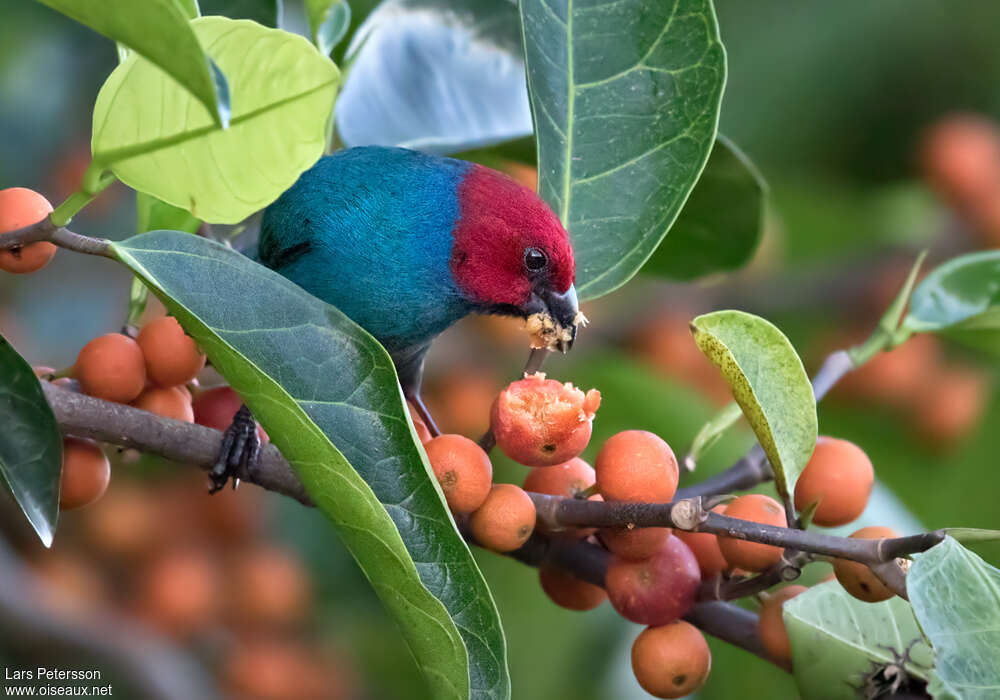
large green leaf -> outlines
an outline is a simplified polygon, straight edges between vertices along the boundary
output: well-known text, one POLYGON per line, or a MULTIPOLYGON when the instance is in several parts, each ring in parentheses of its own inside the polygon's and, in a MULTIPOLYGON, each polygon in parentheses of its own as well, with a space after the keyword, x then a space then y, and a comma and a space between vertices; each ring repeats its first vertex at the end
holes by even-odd
POLYGON ((198 100, 206 109, 206 118, 217 126, 226 127, 230 118, 230 94, 224 73, 206 56, 198 37, 189 23, 187 14, 192 7, 184 7, 174 0, 37 0, 133 50, 164 71, 177 82, 166 81, 162 75, 158 76, 158 82, 169 82, 178 94, 180 85, 198 100))
POLYGON ((59 514, 59 492, 62 456, 62 438, 54 416, 31 367, 4 338, 0 335, 0 426, 0 476, 46 547, 51 546, 59 514))
POLYGON ((339 78, 339 69, 304 38, 248 21, 216 17, 204 17, 190 22, 207 51, 230 77, 234 103, 232 123, 227 131, 216 129, 206 111, 150 63, 134 54, 116 68, 102 87, 95 106, 92 148, 95 162, 110 169, 128 185, 188 211, 201 220, 220 223, 236 223, 273 201, 322 155, 339 78))
POLYGON ((914 332, 939 332, 966 344, 1000 356, 1000 249, 962 255, 935 268, 917 287, 910 302, 910 312, 903 322, 904 328, 914 332))
POLYGON ((248 19, 268 27, 278 27, 281 11, 281 0, 199 0, 202 16, 217 15, 223 16, 233 19, 248 19))
POLYGON ((676 0, 669 2, 626 0, 610 3, 575 3, 571 0, 521 0, 528 84, 539 151, 539 190, 573 236, 576 249, 578 291, 582 299, 598 297, 622 285, 639 270, 664 237, 698 179, 713 146, 726 71, 724 53, 711 0, 676 0))
POLYGON ((766 187, 758 171, 745 155, 720 133, 705 168, 670 232, 642 268, 643 273, 683 280, 692 279, 713 273, 735 270, 748 262, 756 249, 763 231, 766 187))
POLYGON ((312 39, 322 54, 329 55, 333 49, 344 37, 350 25, 351 15, 350 7, 345 0, 305 0, 305 3, 312 39))
POLYGON ((907 591, 921 627, 935 650, 936 666, 929 690, 938 698, 945 693, 965 699, 1000 697, 1000 571, 949 537, 925 553, 916 556, 907 577, 907 591))
POLYGON ((921 640, 921 633, 911 607, 906 601, 898 597, 879 603, 866 603, 853 598, 834 580, 813 587, 783 605, 783 616, 791 644, 794 674, 803 700, 856 700, 864 695, 859 692, 865 677, 881 666, 894 663, 897 655, 902 656, 909 652, 909 661, 904 665, 911 675, 926 680, 933 660, 931 650, 921 640))
POLYGON ((348 318, 279 275, 225 247, 202 238, 169 230, 136 236, 114 246, 115 253, 157 293, 248 404, 301 477, 312 499, 335 527, 391 613, 396 617, 431 685, 441 697, 463 697, 470 692, 476 698, 506 698, 509 692, 504 638, 493 599, 467 547, 457 531, 421 451, 417 447, 391 360, 381 346, 348 318))
POLYGON ((721 371, 769 460, 774 472, 777 490, 787 499, 794 490, 794 485, 814 450, 817 436, 816 405, 811 383, 799 357, 785 335, 770 322, 748 313, 730 310, 710 313, 697 317, 691 324, 697 346, 721 371))

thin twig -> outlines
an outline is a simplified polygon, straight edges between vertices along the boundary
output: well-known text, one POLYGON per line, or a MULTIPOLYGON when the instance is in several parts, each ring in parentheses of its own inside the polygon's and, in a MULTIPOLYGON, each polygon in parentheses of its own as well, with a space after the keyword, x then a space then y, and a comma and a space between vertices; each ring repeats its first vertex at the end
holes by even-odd
POLYGON ((888 540, 875 540, 839 537, 816 532, 769 525, 730 517, 705 510, 699 499, 683 499, 667 503, 647 503, 594 501, 531 493, 539 520, 553 529, 572 527, 672 527, 689 531, 706 532, 723 536, 857 561, 872 565, 908 554, 925 551, 942 541, 946 535, 944 530, 888 540))
POLYGON ((47 217, 41 221, 5 234, 0 234, 0 250, 15 248, 42 241, 47 241, 61 247, 81 253, 111 257, 110 242, 104 239, 80 235, 68 229, 54 226, 50 218, 47 217))

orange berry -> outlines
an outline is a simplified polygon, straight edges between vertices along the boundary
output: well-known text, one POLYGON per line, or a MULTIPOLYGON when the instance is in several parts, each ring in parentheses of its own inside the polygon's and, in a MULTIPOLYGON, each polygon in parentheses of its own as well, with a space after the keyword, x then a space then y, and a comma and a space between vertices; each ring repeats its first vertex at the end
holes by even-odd
POLYGON ((537 373, 514 382, 501 392, 493 404, 491 412, 491 424, 497 444, 508 457, 524 465, 536 467, 557 465, 566 462, 581 453, 590 440, 594 415, 600 403, 600 393, 592 389, 586 393, 570 384, 547 379, 543 373, 537 373))
MULTIPOLYGON (((838 581, 845 590, 854 597, 865 602, 873 603, 883 601, 893 597, 894 593, 879 580, 869 567, 861 563, 842 559, 834 559, 834 573, 838 581)), ((862 528, 853 533, 850 537, 868 539, 895 538, 899 535, 889 527, 871 526, 862 528)))
POLYGON ((782 615, 783 606, 786 601, 808 590, 805 586, 797 585, 789 585, 772 594, 765 599, 759 612, 759 617, 757 627, 757 635, 770 656, 777 661, 791 664, 791 651, 789 639, 782 615))
POLYGON ((463 436, 455 434, 442 434, 428 441, 424 446, 430 464, 446 498, 447 503, 452 512, 463 514, 472 512, 481 506, 489 495, 492 482, 492 466, 488 456, 475 442, 463 436))
POLYGON ((915 427, 920 438, 937 447, 950 447, 974 430, 982 416, 989 398, 989 379, 980 372, 970 368, 954 366, 942 368, 931 373, 913 405, 915 427))
POLYGON ((857 519, 865 509, 873 487, 874 475, 871 461, 862 449, 848 441, 824 436, 820 436, 810 459, 795 485, 794 500, 796 509, 801 511, 813 503, 819 502, 812 521, 819 526, 840 526, 857 519))
POLYGON ((975 209, 980 203, 993 198, 1000 184, 1000 137, 996 126, 992 121, 975 114, 955 114, 940 120, 924 136, 922 147, 921 160, 926 177, 934 187, 962 210, 975 209))
POLYGON ((432 414, 440 426, 446 426, 447 431, 477 438, 489 429, 489 418, 491 406, 500 388, 499 383, 490 373, 474 368, 457 368, 451 370, 431 386, 433 393, 427 396, 433 408, 432 414))
POLYGON ((601 494, 608 501, 655 502, 669 502, 675 494, 679 476, 676 457, 668 444, 653 433, 639 430, 628 430, 619 433, 608 439, 601 448, 595 461, 596 481, 601 494))
POLYGON ((64 510, 79 508, 95 502, 105 493, 110 481, 110 464, 100 447, 94 441, 78 438, 68 437, 63 440, 63 453, 59 500, 60 508, 64 510))
POLYGON ((78 355, 73 372, 83 392, 91 396, 120 403, 128 403, 137 398, 145 386, 146 380, 145 362, 140 347, 133 339, 119 333, 110 333, 95 338, 86 344, 78 355))
POLYGON ((255 623, 277 625, 287 625, 303 619, 308 609, 311 595, 309 578, 300 561, 286 550, 272 546, 259 546, 241 556, 233 571, 231 588, 234 592, 234 601, 237 612, 242 619, 255 623))
POLYGON ((591 487, 595 482, 595 471, 588 463, 577 457, 565 463, 549 467, 536 467, 531 469, 523 483, 523 487, 526 491, 570 498, 591 487))
POLYGON ((147 375, 150 380, 162 387, 168 387, 185 384, 193 379, 206 363, 206 356, 200 351, 192 338, 185 334, 178 321, 173 317, 163 317, 147 323, 139 332, 136 340, 144 355, 147 375))
POLYGON ((165 417, 187 422, 194 422, 194 416, 191 402, 184 393, 176 387, 168 387, 164 388, 151 386, 141 393, 131 404, 135 407, 165 417))
POLYGON ((137 591, 137 601, 142 607, 142 616, 167 633, 183 636, 191 634, 213 620, 221 602, 222 588, 220 577, 213 559, 205 550, 191 548, 174 550, 163 554, 142 572, 137 591))
POLYGON ((630 529, 626 528, 601 528, 600 533, 600 540, 609 551, 625 559, 638 560, 645 559, 653 555, 662 548, 666 539, 671 533, 671 528, 651 527, 630 529))
MULTIPOLYGON (((54 210, 45 197, 27 188, 14 187, 0 190, 0 235, 34 224, 46 218, 54 210)), ((31 273, 45 266, 52 258, 56 251, 56 245, 42 241, 15 248, 0 250, 0 269, 17 274, 31 273)))
POLYGON ((83 526, 87 544, 95 551, 113 558, 134 559, 155 548, 164 536, 159 498, 153 496, 150 489, 145 489, 118 479, 96 506, 87 511, 83 526))
POLYGON ((475 539, 481 546, 499 552, 512 551, 519 548, 528 540, 535 526, 536 516, 534 505, 527 493, 519 487, 511 484, 494 484, 486 499, 480 507, 471 514, 470 526, 475 539))
POLYGON ((545 593, 555 604, 567 609, 577 611, 586 611, 597 607, 607 599, 607 595, 603 588, 581 580, 556 568, 546 566, 542 566, 539 570, 540 585, 545 593))
POLYGON ((500 169, 521 185, 535 191, 537 190, 538 176, 537 170, 534 166, 512 160, 505 160, 500 165, 500 169))
POLYGON ((639 684, 650 694, 659 698, 680 698, 691 694, 703 685, 707 679, 711 668, 711 654, 707 643, 700 631, 688 622, 679 620, 663 626, 646 628, 633 643, 631 654, 633 671, 639 684))
POLYGON ((889 405, 907 407, 911 405, 920 392, 924 378, 936 368, 940 360, 941 351, 939 341, 932 334, 920 334, 912 337, 891 351, 878 353, 858 369, 847 374, 837 385, 837 392, 844 396, 876 401, 889 405))
POLYGON ((428 427, 411 402, 407 401, 406 405, 419 440, 423 444, 429 441, 432 437, 428 427))
MULTIPOLYGON (((721 536, 718 539, 721 553, 731 567, 736 567, 749 571, 763 571, 780 560, 783 551, 780 547, 721 536)), ((787 524, 784 508, 772 498, 759 494, 748 494, 735 499, 726 507, 725 516, 776 526, 783 527, 787 524)))
POLYGON ((225 662, 222 674, 229 691, 227 697, 243 698, 247 700, 346 700, 357 696, 347 669, 339 668, 336 660, 324 658, 303 642, 280 637, 264 636, 254 636, 241 641, 225 662))
MULTIPOLYGON (((703 582, 730 568, 722 554, 719 545, 719 540, 716 535, 704 532, 689 532, 675 529, 674 534, 691 549, 698 562, 703 582)), ((711 510, 719 514, 725 513, 725 505, 718 505, 711 510)))

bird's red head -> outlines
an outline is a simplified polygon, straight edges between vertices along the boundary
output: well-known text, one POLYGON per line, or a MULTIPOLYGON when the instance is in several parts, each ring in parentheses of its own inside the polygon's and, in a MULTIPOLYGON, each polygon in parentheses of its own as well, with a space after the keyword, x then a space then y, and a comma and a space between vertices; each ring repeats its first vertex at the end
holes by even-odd
POLYGON ((465 296, 484 311, 516 314, 526 317, 539 311, 546 311, 564 326, 574 325, 578 309, 575 291, 575 260, 569 236, 556 215, 535 192, 501 173, 479 165, 473 165, 458 187, 459 218, 456 224, 450 264, 454 279, 465 296))

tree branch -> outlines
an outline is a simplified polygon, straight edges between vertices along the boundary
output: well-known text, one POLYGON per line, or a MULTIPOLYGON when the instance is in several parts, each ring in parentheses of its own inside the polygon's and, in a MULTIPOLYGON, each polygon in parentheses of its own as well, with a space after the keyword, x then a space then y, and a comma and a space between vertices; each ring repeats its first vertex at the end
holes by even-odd
POLYGON ((11 232, 0 235, 0 250, 21 247, 32 243, 44 241, 50 242, 58 246, 81 253, 109 257, 113 257, 110 251, 110 244, 108 240, 80 235, 66 228, 55 226, 49 217, 36 223, 11 232))
MULTIPOLYGON (((782 562, 754 578, 743 580, 721 580, 701 586, 699 601, 686 618, 707 632, 770 661, 751 630, 756 626, 756 615, 720 602, 750 595, 796 577, 811 552, 850 559, 887 571, 899 556, 928 549, 944 539, 943 530, 913 536, 881 540, 851 539, 745 521, 710 512, 700 497, 660 504, 593 501, 531 493, 540 521, 556 530, 572 527, 666 527, 705 532, 779 546, 786 550, 782 562)), ((192 464, 206 470, 215 463, 223 433, 207 427, 157 416, 142 410, 73 392, 42 381, 42 388, 63 432, 160 455, 175 461, 192 464)), ((603 548, 587 541, 545 536, 536 532, 523 547, 510 555, 531 566, 546 564, 566 570, 583 580, 603 587, 610 554, 603 548)), ((263 445, 259 467, 236 475, 242 480, 291 497, 307 506, 312 504, 299 478, 275 446, 263 445)))
POLYGON ((874 540, 839 537, 816 532, 775 526, 728 517, 705 509, 700 498, 683 499, 667 503, 603 502, 531 493, 539 520, 555 530, 571 527, 671 527, 689 531, 702 532, 851 560, 873 565, 907 554, 925 551, 942 541, 946 533, 942 530, 901 538, 874 540))
MULTIPOLYGON (((218 455, 222 439, 222 432, 204 426, 166 418, 126 405, 105 401, 54 386, 48 382, 42 381, 42 388, 60 426, 65 433, 153 453, 174 461, 192 464, 206 470, 212 467, 218 455)), ((259 466, 250 473, 244 467, 236 476, 242 480, 291 497, 306 505, 312 505, 300 480, 277 448, 270 444, 264 444, 261 449, 259 466)))
MULTIPOLYGON (((661 503, 605 502, 531 494, 540 521, 557 530, 572 527, 668 527, 704 532, 853 560, 872 565, 907 554, 926 550, 944 539, 944 530, 888 540, 853 539, 744 521, 707 511, 700 498, 661 503)), ((125 405, 105 401, 70 391, 42 382, 43 390, 63 431, 67 433, 157 454, 177 462, 189 463, 206 470, 215 463, 223 434, 211 428, 162 417, 125 405)), ((259 466, 251 471, 244 469, 237 475, 240 479, 291 497, 306 505, 311 502, 298 476, 276 447, 268 443, 262 448, 259 466)))

